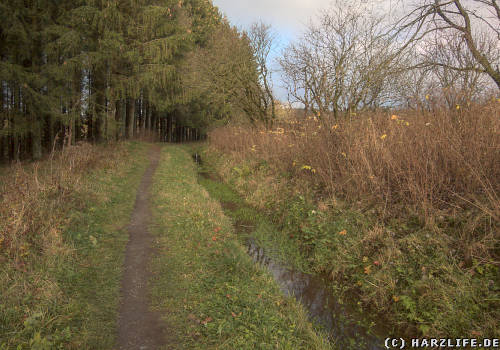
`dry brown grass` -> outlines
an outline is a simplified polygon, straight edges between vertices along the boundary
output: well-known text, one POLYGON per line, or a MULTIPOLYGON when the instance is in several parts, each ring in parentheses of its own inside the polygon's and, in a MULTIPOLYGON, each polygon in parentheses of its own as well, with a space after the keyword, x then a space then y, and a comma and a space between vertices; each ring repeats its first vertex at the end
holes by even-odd
POLYGON ((126 151, 120 146, 111 146, 106 148, 83 143, 67 148, 51 156, 45 161, 24 164, 16 163, 6 169, 0 180, 0 257, 21 268, 25 268, 26 258, 32 259, 34 255, 59 255, 69 253, 70 248, 65 245, 61 236, 61 231, 68 219, 64 214, 70 210, 79 210, 82 200, 78 194, 83 193, 81 183, 83 178, 88 171, 100 167, 112 165, 114 159, 120 158, 118 154, 126 151))
POLYGON ((51 349, 102 348, 88 345, 101 340, 103 334, 112 334, 109 330, 114 324, 114 319, 103 321, 109 312, 98 313, 116 297, 111 270, 120 272, 116 263, 123 247, 120 241, 109 244, 104 240, 117 232, 107 229, 101 219, 106 215, 113 216, 115 220, 128 219, 128 213, 123 209, 135 196, 120 195, 121 202, 111 204, 119 193, 134 193, 134 187, 130 186, 130 179, 137 183, 135 172, 130 178, 124 179, 135 164, 135 157, 140 157, 129 143, 97 146, 83 143, 58 151, 41 162, 13 164, 4 168, 0 177, 0 293, 1 297, 0 318, 0 348, 10 349, 20 347, 51 349), (99 274, 89 273, 93 266, 99 266, 99 274), (86 290, 93 290, 92 298, 86 299, 86 290), (95 292, 98 288, 100 297, 95 298, 95 292), (110 279, 102 283, 103 275, 110 279))
POLYGON ((368 113, 353 116, 348 120, 321 120, 312 116, 301 120, 281 120, 271 131, 264 128, 234 127, 219 128, 210 133, 210 145, 226 153, 233 153, 235 157, 264 159, 277 171, 322 187, 322 193, 334 200, 340 198, 350 203, 362 202, 364 207, 375 207, 382 220, 416 214, 429 227, 439 226, 445 221, 466 221, 454 233, 458 248, 462 251, 466 261, 473 259, 490 260, 499 241, 500 203, 500 104, 498 99, 484 105, 472 105, 451 111, 436 107, 426 111, 400 111, 368 113))

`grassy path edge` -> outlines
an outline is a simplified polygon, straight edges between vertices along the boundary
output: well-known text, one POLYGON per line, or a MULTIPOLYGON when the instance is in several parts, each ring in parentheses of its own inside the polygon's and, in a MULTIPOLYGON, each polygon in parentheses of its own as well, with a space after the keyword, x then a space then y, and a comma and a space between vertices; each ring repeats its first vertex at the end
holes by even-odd
POLYGON ((203 187, 198 184, 196 170, 189 154, 180 146, 167 146, 163 148, 161 161, 153 180, 153 223, 151 229, 157 240, 158 253, 153 260, 153 274, 152 285, 154 308, 163 312, 165 321, 169 324, 169 332, 177 342, 168 349, 332 349, 324 336, 314 330, 303 309, 293 298, 283 296, 277 285, 268 272, 253 263, 235 234, 230 219, 224 215, 220 204, 211 198, 203 187))
MULTIPOLYGON (((25 257, 25 270, 16 270, 16 266, 7 263, 0 265, 0 293, 2 297, 0 308, 0 349, 36 349, 40 350, 67 349, 112 349, 115 344, 116 321, 124 248, 128 238, 126 227, 129 221, 135 198, 137 187, 148 162, 145 156, 148 145, 136 142, 128 142, 111 149, 92 149, 99 157, 107 159, 96 168, 83 175, 77 191, 71 192, 68 197, 60 198, 59 194, 46 200, 64 221, 64 226, 56 229, 61 238, 53 241, 58 244, 51 247, 58 253, 53 255, 48 251, 29 251, 25 257), (62 201, 61 209, 52 202, 62 201)), ((37 210, 48 211, 44 201, 37 210)), ((50 164, 41 163, 39 173, 50 164)), ((39 176, 40 186, 43 186, 44 177, 39 176)))

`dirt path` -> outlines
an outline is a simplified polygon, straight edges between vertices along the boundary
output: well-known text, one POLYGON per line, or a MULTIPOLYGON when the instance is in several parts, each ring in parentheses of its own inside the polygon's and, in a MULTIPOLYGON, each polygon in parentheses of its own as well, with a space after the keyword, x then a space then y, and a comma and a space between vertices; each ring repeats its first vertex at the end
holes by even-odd
POLYGON ((149 269, 150 260, 153 249, 153 237, 148 230, 151 217, 150 199, 151 195, 150 191, 153 175, 158 165, 160 157, 160 146, 154 145, 150 151, 150 164, 143 176, 138 190, 134 209, 129 226, 129 241, 126 249, 121 294, 122 298, 119 311, 117 344, 119 350, 156 350, 166 343, 165 327, 162 323, 158 314, 150 310, 150 293, 148 287, 148 282, 151 276, 149 269))

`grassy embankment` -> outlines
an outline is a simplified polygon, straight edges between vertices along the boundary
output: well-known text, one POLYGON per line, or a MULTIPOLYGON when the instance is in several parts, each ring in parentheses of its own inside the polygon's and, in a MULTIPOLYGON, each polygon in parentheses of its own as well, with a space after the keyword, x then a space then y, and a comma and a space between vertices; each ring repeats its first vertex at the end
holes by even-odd
POLYGON ((165 312, 165 319, 171 335, 171 344, 166 348, 191 349, 327 349, 332 348, 312 327, 304 311, 293 298, 284 297, 268 272, 253 264, 239 238, 235 233, 230 219, 224 215, 220 204, 209 196, 204 188, 197 181, 196 167, 188 152, 177 146, 164 147, 160 165, 156 173, 153 187, 154 201, 153 209, 154 221, 152 228, 158 242, 158 253, 153 263, 155 278, 153 282, 154 303, 156 308, 165 312))
POLYGON ((311 117, 306 120, 283 120, 272 130, 238 127, 219 128, 211 133, 209 150, 203 159, 212 165, 223 180, 231 185, 253 206, 270 217, 277 228, 259 227, 253 234, 256 240, 276 258, 285 261, 306 272, 328 275, 336 292, 359 303, 360 308, 382 317, 386 323, 394 326, 396 334, 463 337, 498 337, 500 313, 499 230, 500 208, 500 100, 482 106, 472 106, 451 111, 435 109, 428 112, 377 113, 353 117, 351 121, 326 122, 311 117))
POLYGON ((146 156, 148 145, 139 143, 128 143, 111 146, 92 146, 85 144, 67 149, 50 160, 3 168, 0 195, 0 349, 111 349, 115 342, 116 313, 124 249, 128 236, 126 229, 135 200, 136 188, 149 161, 146 156))

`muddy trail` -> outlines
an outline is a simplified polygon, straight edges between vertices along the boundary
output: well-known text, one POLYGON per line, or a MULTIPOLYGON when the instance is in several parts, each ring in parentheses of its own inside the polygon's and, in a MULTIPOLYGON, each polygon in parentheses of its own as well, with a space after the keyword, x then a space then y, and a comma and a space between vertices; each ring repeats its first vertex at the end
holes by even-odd
POLYGON ((155 350, 167 344, 167 338, 165 332, 166 328, 160 319, 160 314, 150 310, 151 300, 148 285, 151 275, 149 265, 153 251, 154 240, 148 229, 152 214, 150 204, 152 179, 160 158, 160 146, 154 145, 149 152, 150 163, 143 176, 137 192, 136 200, 128 229, 129 233, 129 241, 126 248, 124 263, 124 270, 121 289, 121 301, 119 309, 117 346, 119 350, 155 350))

